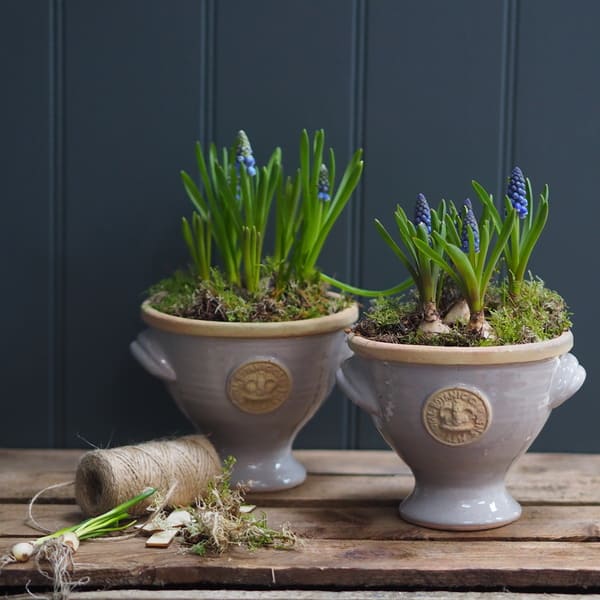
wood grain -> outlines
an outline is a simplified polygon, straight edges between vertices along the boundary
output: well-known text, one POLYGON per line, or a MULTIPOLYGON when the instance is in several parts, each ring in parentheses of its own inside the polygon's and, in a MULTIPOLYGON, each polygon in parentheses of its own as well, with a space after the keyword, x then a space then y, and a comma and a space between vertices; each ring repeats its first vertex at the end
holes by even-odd
MULTIPOLYGON (((270 526, 277 528, 287 523, 299 536, 308 539, 326 539, 349 540, 353 539, 386 540, 455 540, 552 541, 600 541, 600 506, 581 506, 575 510, 566 506, 525 506, 521 519, 504 527, 484 531, 462 532, 449 532, 430 529, 413 525, 401 519, 395 506, 322 507, 318 508, 293 506, 287 507, 262 507, 258 505, 254 514, 265 513, 270 526)), ((52 531, 79 522, 84 518, 80 510, 72 504, 45 505, 35 506, 34 517, 37 522, 52 531)), ((26 523, 27 510, 23 504, 0 504, 0 536, 34 538, 38 535, 26 523)))
MULTIPOLYGON (((509 473, 509 487, 524 506, 522 519, 505 527, 481 532, 448 532, 431 530, 408 524, 398 517, 397 503, 412 490, 413 479, 407 466, 391 451, 348 452, 332 451, 301 451, 296 454, 307 466, 310 473, 305 484, 284 492, 250 494, 247 499, 266 513, 269 524, 275 528, 287 522, 304 540, 295 551, 260 550, 252 553, 239 549, 222 556, 203 558, 182 553, 177 543, 167 549, 145 549, 143 538, 83 543, 75 556, 73 579, 88 578, 87 589, 76 592, 82 599, 96 589, 115 589, 114 596, 95 596, 105 598, 152 598, 153 588, 216 587, 220 590, 251 587, 278 590, 304 588, 364 591, 374 587, 386 590, 493 590, 513 587, 532 592, 565 589, 572 593, 600 587, 600 457, 588 455, 528 454, 509 473), (124 595, 124 588, 147 588, 138 595, 124 595)), ((71 479, 82 451, 0 450, 0 543, 4 552, 16 541, 38 537, 25 522, 28 499, 43 486, 71 479)), ((48 491, 34 507, 35 521, 52 530, 81 521, 82 514, 74 503, 72 487, 48 491)), ((49 586, 32 563, 6 566, 0 575, 0 591, 21 591, 29 580, 41 589, 49 586)), ((286 600, 296 595, 282 592, 286 600)), ((185 600, 187 595, 167 597, 185 600)))
MULTIPOLYGON (((127 590, 74 592, 69 596, 69 600, 574 600, 573 595, 565 594, 539 594, 500 592, 479 592, 391 591, 344 591, 340 592, 320 590, 312 591, 292 589, 278 591, 267 590, 151 590, 131 589, 127 590)), ((31 600, 31 595, 21 594, 5 597, 10 600, 31 600)), ((590 594, 585 596, 586 600, 600 600, 600 595, 590 594)))
MULTIPOLYGON (((288 586, 335 587, 342 589, 361 587, 438 587, 459 588, 508 586, 533 589, 600 586, 600 542, 493 542, 483 541, 471 544, 453 541, 319 540, 312 540, 298 551, 257 550, 253 552, 234 550, 222 557, 200 557, 183 554, 176 545, 166 549, 146 549, 141 539, 83 544, 75 557, 74 579, 89 578, 87 586, 128 587, 134 586, 157 587, 168 585, 199 585, 284 587, 288 586)), ((33 562, 6 566, 2 573, 2 583, 6 586, 22 586, 29 580, 35 585, 47 585, 47 581, 38 572, 33 562)), ((4 537, 8 545, 17 540, 4 537)))
MULTIPOLYGON (((313 591, 292 589, 284 590, 163 590, 152 590, 130 589, 132 590, 94 591, 73 592, 69 597, 70 600, 574 600, 573 595, 567 594, 538 594, 502 592, 483 592, 387 591, 331 591, 319 590, 313 591)), ((31 600, 31 595, 20 594, 5 597, 10 600, 31 600)), ((590 594, 585 596, 586 600, 600 600, 600 595, 590 594)))
MULTIPOLYGON (((392 451, 296 451, 296 455, 307 467, 309 475, 304 485, 286 491, 251 495, 253 502, 273 506, 287 505, 291 502, 303 505, 354 505, 364 503, 394 505, 411 492, 414 480, 407 466, 392 451)), ((510 471, 507 479, 509 488, 519 502, 533 504, 600 504, 600 455, 536 454, 525 454, 510 471)), ((72 479, 82 450, 65 450, 50 452, 43 450, 17 450, 1 449, 0 454, 0 502, 25 502, 41 489, 47 486, 72 479)), ((68 502, 73 500, 73 488, 60 488, 46 492, 39 502, 68 502)))

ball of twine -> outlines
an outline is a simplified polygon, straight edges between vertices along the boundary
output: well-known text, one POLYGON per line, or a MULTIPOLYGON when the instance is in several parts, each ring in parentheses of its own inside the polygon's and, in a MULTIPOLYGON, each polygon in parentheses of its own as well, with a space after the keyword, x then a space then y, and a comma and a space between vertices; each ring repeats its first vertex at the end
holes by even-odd
MULTIPOLYGON (((142 444, 90 451, 80 459, 75 476, 75 498, 85 516, 95 516, 105 512, 139 494, 147 487, 155 487, 170 506, 185 506, 191 504, 205 493, 209 481, 221 471, 221 464, 217 452, 205 436, 191 435, 170 440, 150 441, 142 444)), ((128 511, 132 514, 141 514, 155 498, 151 497, 128 511)))

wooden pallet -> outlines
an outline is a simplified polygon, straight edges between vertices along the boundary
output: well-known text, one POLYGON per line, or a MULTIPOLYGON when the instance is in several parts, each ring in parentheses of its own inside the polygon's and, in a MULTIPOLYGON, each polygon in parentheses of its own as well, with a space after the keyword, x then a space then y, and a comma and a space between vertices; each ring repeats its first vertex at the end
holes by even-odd
MULTIPOLYGON (((398 501, 411 491, 413 480, 409 470, 391 451, 297 451, 297 457, 308 467, 309 477, 303 485, 285 492, 254 494, 247 499, 265 511, 272 527, 288 522, 305 540, 300 548, 292 551, 262 550, 252 552, 237 550, 220 557, 202 558, 183 553, 176 544, 167 549, 146 549, 142 538, 108 542, 84 542, 75 556, 74 580, 86 581, 73 598, 186 598, 265 598, 313 598, 311 589, 328 590, 335 598, 422 598, 425 590, 462 590, 461 598, 480 598, 480 594, 463 590, 578 591, 600 589, 600 455, 530 454, 521 459, 509 476, 509 488, 524 507, 522 519, 510 525, 489 531, 453 533, 426 529, 403 522, 397 515, 398 501), (381 590, 412 590, 409 595, 384 595, 381 590)), ((24 523, 27 501, 43 487, 72 479, 81 451, 0 450, 0 550, 8 549, 16 541, 37 536, 24 523)), ((78 522, 82 517, 73 498, 72 486, 46 492, 34 509, 36 519, 52 529, 78 522)), ((26 585, 48 587, 48 580, 38 573, 33 563, 6 566, 0 575, 0 592, 22 593, 26 585)), ((430 598, 450 597, 430 591, 430 598)))

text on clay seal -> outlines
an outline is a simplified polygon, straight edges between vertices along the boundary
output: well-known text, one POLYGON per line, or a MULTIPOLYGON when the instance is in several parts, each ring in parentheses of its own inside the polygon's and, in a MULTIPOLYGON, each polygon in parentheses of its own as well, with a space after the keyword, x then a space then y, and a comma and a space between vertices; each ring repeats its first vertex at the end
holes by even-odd
POLYGON ((230 375, 227 390, 230 400, 241 410, 248 413, 257 414, 272 412, 284 403, 290 394, 292 381, 288 369, 270 360, 258 360, 256 361, 248 362, 240 366, 230 375))
POLYGON ((466 388, 457 387, 438 390, 428 398, 423 408, 423 421, 427 430, 432 437, 441 443, 454 446, 469 444, 478 439, 489 427, 491 420, 491 408, 487 400, 477 392, 466 388))

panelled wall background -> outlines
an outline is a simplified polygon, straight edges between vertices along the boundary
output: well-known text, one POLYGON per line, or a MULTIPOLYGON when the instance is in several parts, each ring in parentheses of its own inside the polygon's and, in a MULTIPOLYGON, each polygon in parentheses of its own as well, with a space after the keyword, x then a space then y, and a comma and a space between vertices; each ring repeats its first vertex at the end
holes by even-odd
MULTIPOLYGON (((532 263, 537 273, 567 298, 575 315, 576 354, 589 372, 584 389, 554 413, 534 448, 538 450, 599 452, 600 384, 596 377, 598 323, 598 166, 600 158, 600 4, 594 0, 286 0, 0 0, 0 178, 2 221, 0 272, 2 416, 0 423, 0 446, 106 446, 191 431, 160 384, 142 371, 129 354, 128 345, 141 328, 137 310, 146 287, 187 260, 179 234, 179 218, 191 211, 177 175, 181 168, 193 170, 193 145, 196 138, 228 145, 239 127, 249 132, 258 160, 279 144, 295 162, 299 130, 323 127, 340 160, 362 145, 367 163, 362 185, 334 232, 320 264, 324 270, 364 287, 392 286, 405 276, 371 224, 375 216, 389 223, 396 202, 410 210, 418 191, 436 203, 442 196, 460 201, 470 193, 469 180, 476 178, 498 195, 513 164, 519 164, 539 188, 547 181, 551 188, 551 221, 532 263)), ((362 448, 383 446, 369 420, 336 392, 298 438, 297 447, 362 448)))

